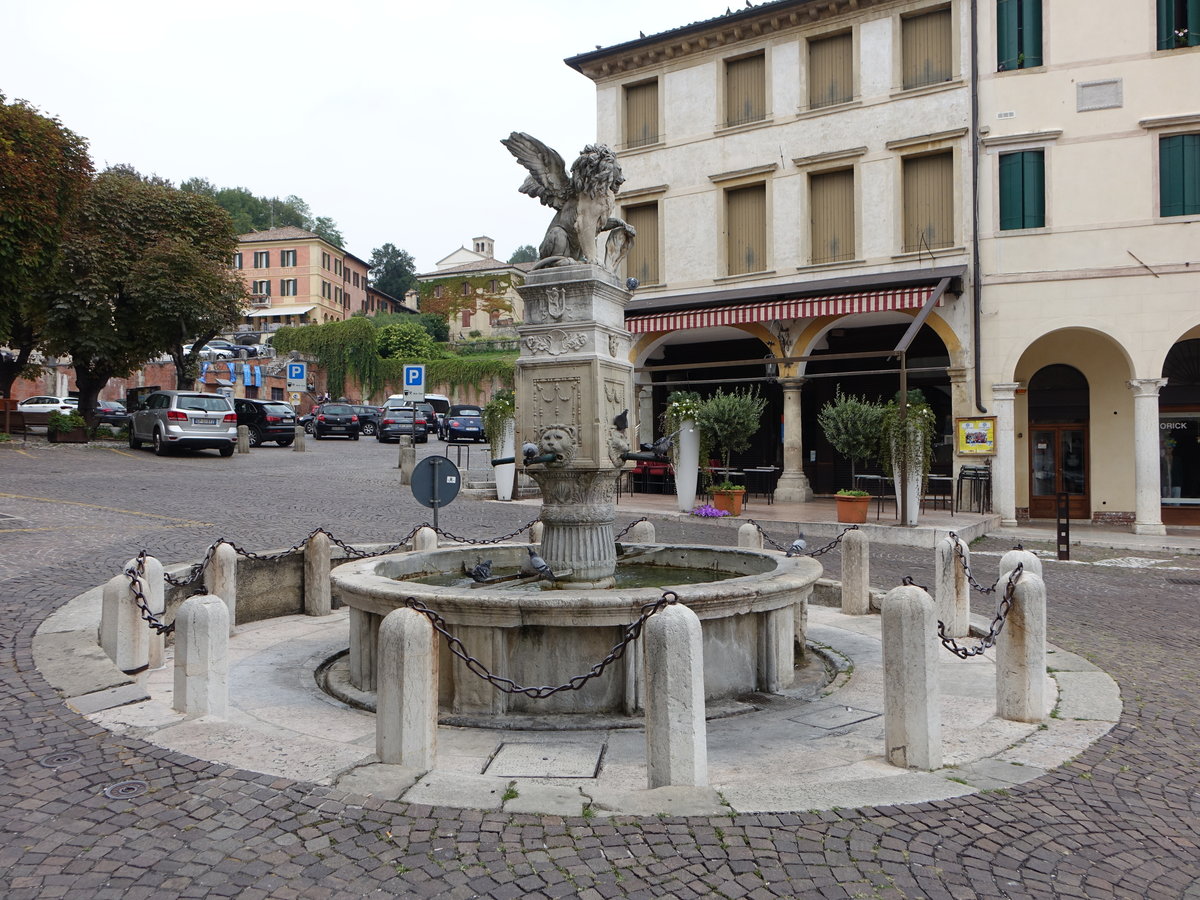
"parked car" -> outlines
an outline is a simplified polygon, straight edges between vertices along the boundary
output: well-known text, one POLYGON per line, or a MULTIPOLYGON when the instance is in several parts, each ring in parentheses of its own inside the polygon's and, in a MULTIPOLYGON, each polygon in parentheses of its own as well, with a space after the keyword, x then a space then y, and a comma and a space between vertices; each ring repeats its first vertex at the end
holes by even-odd
POLYGON ((353 407, 344 403, 326 403, 318 406, 313 419, 313 434, 315 439, 319 440, 325 437, 333 435, 348 437, 353 440, 359 440, 361 427, 359 418, 353 407))
POLYGON ((242 345, 221 339, 212 339, 207 342, 206 347, 212 350, 228 350, 232 358, 258 356, 258 351, 256 345, 242 345))
MULTIPOLYGON (((198 352, 198 356, 203 359, 229 359, 233 358, 235 354, 230 350, 226 348, 216 347, 211 346, 211 341, 200 348, 198 352)), ((192 345, 184 345, 182 349, 185 356, 189 354, 192 349, 192 345)))
MULTIPOLYGON (((451 406, 448 396, 426 392, 424 401, 417 401, 429 404, 434 415, 427 417, 428 431, 436 433, 439 438, 444 438, 443 430, 445 425, 445 416, 451 406)), ((387 398, 385 406, 400 406, 412 403, 404 394, 393 394, 387 398)))
POLYGON ((127 426, 129 422, 129 414, 124 404, 119 401, 107 400, 97 401, 95 412, 95 423, 113 426, 120 428, 127 426))
POLYGON ((78 410, 78 399, 70 397, 44 396, 34 396, 18 402, 17 409, 21 412, 50 412, 55 411, 66 413, 78 410))
POLYGON ((128 440, 130 449, 139 449, 144 442, 151 442, 157 455, 166 455, 173 448, 198 449, 217 449, 223 457, 232 456, 236 445, 237 427, 237 415, 230 401, 224 395, 174 390, 160 390, 146 396, 139 406, 130 413, 129 435, 128 440))
POLYGON ((288 447, 294 442, 296 420, 295 411, 290 405, 281 401, 272 401, 253 399, 235 399, 234 404, 238 425, 247 425, 250 447, 256 447, 265 442, 274 442, 281 447, 288 447))
POLYGON ((413 404, 385 406, 376 439, 381 442, 399 442, 401 435, 412 435, 414 443, 428 443, 428 427, 423 415, 413 404))
POLYGON ((383 415, 383 408, 367 405, 361 405, 351 404, 359 418, 362 434, 366 436, 372 436, 377 434, 380 421, 383 415))
POLYGON ((444 439, 451 442, 460 441, 477 441, 482 442, 487 440, 484 432, 482 416, 482 409, 477 405, 455 405, 450 407, 446 417, 444 429, 444 439))

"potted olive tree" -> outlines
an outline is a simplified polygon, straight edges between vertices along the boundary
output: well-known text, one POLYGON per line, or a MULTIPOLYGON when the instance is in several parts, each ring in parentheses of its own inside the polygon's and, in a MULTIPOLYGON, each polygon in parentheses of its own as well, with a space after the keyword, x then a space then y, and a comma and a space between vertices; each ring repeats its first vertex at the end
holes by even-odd
MULTIPOLYGON (((496 392, 491 399, 482 409, 484 429, 490 444, 493 458, 507 458, 515 456, 515 398, 512 389, 501 389, 496 392)), ((497 500, 513 500, 516 469, 515 463, 507 463, 494 466, 497 500)))
POLYGON ((837 452, 849 459, 851 467, 851 488, 838 491, 836 495, 838 506, 838 521, 849 523, 865 522, 866 509, 870 496, 867 492, 856 489, 856 463, 879 455, 879 439, 883 410, 878 404, 861 397, 843 394, 839 387, 833 401, 824 405, 818 414, 818 422, 826 438, 837 452))
POLYGON ((761 418, 766 405, 765 399, 750 391, 734 391, 727 394, 719 388, 716 393, 701 403, 696 415, 697 424, 718 451, 726 474, 726 480, 713 486, 713 505, 735 516, 740 515, 745 491, 744 486, 735 484, 728 478, 732 455, 748 448, 751 439, 761 426, 761 418))

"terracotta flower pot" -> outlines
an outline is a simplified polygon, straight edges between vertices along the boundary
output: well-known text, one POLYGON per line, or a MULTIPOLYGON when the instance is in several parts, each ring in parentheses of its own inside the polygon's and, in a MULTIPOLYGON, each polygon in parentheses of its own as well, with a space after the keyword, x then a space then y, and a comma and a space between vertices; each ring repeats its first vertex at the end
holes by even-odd
POLYGON ((735 490, 713 490, 713 505, 716 509, 729 512, 732 517, 741 515, 745 490, 740 488, 735 490))
POLYGON ((837 522, 848 524, 862 524, 866 522, 868 507, 871 498, 868 496, 864 497, 844 496, 838 495, 836 499, 837 522))

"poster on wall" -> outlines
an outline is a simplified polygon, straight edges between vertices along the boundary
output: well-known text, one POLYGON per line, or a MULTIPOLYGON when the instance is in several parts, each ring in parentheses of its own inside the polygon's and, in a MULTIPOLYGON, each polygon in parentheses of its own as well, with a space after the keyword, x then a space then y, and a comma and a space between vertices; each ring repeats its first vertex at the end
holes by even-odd
POLYGON ((956 451, 958 455, 972 456, 989 455, 995 455, 995 417, 982 417, 972 419, 956 418, 956 451))

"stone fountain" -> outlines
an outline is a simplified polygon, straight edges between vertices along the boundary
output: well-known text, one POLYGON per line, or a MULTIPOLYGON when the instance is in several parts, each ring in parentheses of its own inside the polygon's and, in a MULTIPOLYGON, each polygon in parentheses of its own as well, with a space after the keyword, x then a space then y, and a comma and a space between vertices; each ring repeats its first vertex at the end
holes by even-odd
MULTIPOLYGON (((637 547, 634 564, 710 571, 726 580, 648 588, 615 588, 617 557, 613 531, 616 487, 635 431, 630 334, 624 328, 624 309, 631 295, 614 272, 635 238, 634 230, 612 214, 623 177, 616 156, 604 145, 588 145, 568 170, 559 154, 530 136, 516 132, 503 142, 530 173, 521 190, 557 210, 521 294, 526 311, 516 369, 517 443, 528 448, 521 461, 542 492, 541 554, 557 577, 541 581, 542 590, 520 592, 503 584, 478 586, 466 578, 452 586, 422 583, 422 576, 463 571, 483 558, 476 548, 457 548, 402 554, 342 564, 332 574, 335 592, 351 610, 349 680, 353 690, 367 694, 375 689, 374 645, 382 617, 413 598, 437 612, 478 663, 494 674, 525 685, 561 685, 605 657, 643 608, 671 588, 700 617, 703 631, 706 699, 714 700, 752 691, 779 691, 793 684, 796 645, 802 646, 807 599, 822 570, 816 560, 759 551, 652 545, 637 547)), ((641 707, 640 654, 631 653, 582 689, 539 699, 498 692, 443 646, 438 674, 442 713, 476 722, 486 717, 577 713, 631 715, 641 707)), ((528 561, 525 545, 488 548, 495 569, 516 569, 528 561)))

